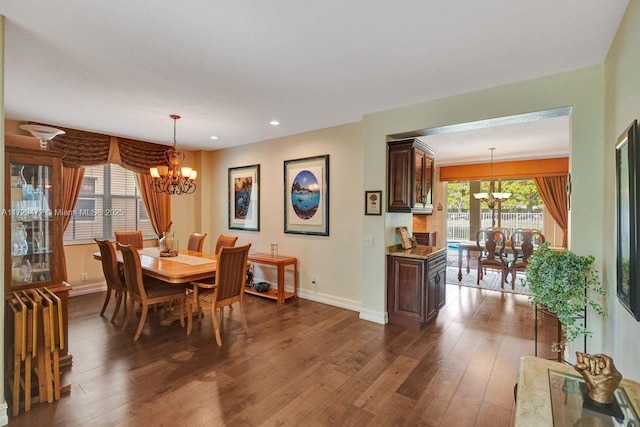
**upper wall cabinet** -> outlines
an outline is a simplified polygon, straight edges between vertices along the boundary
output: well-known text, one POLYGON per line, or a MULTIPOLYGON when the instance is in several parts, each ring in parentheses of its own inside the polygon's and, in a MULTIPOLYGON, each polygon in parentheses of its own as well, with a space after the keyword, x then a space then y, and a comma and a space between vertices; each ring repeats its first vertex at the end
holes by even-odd
POLYGON ((433 154, 429 148, 416 138, 411 139, 388 142, 388 212, 402 212, 418 214, 431 214, 433 210, 433 202, 432 191, 434 160, 433 154))

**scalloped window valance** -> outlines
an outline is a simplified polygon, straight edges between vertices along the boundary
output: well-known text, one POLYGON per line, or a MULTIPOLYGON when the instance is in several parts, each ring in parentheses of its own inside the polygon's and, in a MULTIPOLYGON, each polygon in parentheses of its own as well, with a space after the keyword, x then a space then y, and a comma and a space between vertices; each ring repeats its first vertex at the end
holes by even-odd
POLYGON ((125 138, 61 127, 56 125, 44 124, 48 126, 54 126, 65 131, 65 134, 56 136, 50 143, 51 150, 59 151, 64 153, 63 164, 69 167, 81 167, 112 163, 118 164, 124 168, 138 173, 149 174, 149 167, 166 163, 164 155, 169 146, 125 138))

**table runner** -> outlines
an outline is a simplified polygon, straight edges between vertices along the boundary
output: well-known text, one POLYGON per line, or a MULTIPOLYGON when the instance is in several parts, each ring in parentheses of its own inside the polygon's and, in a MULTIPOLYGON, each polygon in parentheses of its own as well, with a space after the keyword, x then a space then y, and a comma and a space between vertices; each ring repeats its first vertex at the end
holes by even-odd
MULTIPOLYGON (((189 255, 180 254, 174 257, 161 257, 176 262, 195 266, 196 265, 200 265, 214 263, 215 261, 211 259, 198 257, 189 255)), ((146 248, 138 251, 140 254, 157 258, 160 258, 159 249, 154 247, 146 248)))

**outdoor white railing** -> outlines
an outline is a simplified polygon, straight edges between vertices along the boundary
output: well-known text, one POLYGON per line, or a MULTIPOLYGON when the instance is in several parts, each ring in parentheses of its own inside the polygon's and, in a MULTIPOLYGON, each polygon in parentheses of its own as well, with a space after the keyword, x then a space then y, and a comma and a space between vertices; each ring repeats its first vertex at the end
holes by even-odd
MULTIPOLYGON (((542 230, 543 226, 543 212, 531 213, 502 213, 501 215, 501 226, 511 231, 517 228, 536 228, 542 230)), ((469 228, 470 220, 468 212, 449 212, 447 220, 447 232, 449 241, 470 240, 470 233, 469 228)), ((491 212, 483 212, 481 215, 481 228, 486 228, 491 226, 491 212)))

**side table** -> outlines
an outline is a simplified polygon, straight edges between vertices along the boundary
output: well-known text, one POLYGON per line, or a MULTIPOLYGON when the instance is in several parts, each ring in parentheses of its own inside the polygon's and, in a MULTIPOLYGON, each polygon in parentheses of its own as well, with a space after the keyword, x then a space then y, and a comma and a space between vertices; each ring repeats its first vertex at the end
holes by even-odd
POLYGON ((258 292, 249 286, 245 287, 245 293, 251 294, 270 299, 276 300, 278 304, 283 304, 287 299, 296 298, 299 284, 297 265, 297 258, 283 255, 276 256, 266 253, 250 253, 247 260, 252 263, 264 265, 275 266, 277 269, 277 290, 275 291, 272 289, 266 292, 258 292), (294 281, 294 292, 285 291, 285 267, 293 265, 294 281))

